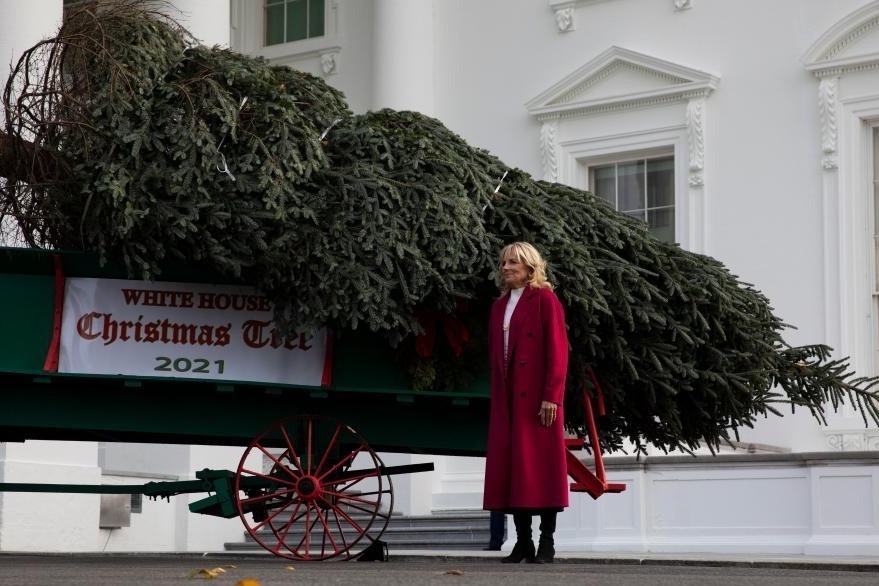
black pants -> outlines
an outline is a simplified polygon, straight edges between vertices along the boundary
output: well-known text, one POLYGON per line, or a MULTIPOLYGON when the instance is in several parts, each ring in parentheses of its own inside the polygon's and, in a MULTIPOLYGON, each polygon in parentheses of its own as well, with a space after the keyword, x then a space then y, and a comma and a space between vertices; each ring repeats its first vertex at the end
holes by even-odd
POLYGON ((490 536, 489 547, 493 549, 498 549, 502 546, 505 536, 506 514, 498 511, 491 511, 490 516, 490 536))

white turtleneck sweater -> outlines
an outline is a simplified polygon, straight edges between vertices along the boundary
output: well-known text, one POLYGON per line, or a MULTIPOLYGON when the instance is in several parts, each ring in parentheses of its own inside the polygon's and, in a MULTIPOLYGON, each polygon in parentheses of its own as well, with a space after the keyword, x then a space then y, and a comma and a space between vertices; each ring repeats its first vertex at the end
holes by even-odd
POLYGON ((503 320, 504 346, 504 359, 506 360, 508 351, 509 339, 509 330, 511 318, 515 308, 524 291, 524 287, 511 289, 503 320))

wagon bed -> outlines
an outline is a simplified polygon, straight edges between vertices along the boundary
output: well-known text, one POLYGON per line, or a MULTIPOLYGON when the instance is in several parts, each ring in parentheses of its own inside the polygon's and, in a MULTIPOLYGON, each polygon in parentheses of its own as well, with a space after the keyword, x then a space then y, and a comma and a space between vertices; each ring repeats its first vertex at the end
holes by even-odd
MULTIPOLYGON (((409 389, 391 348, 377 333, 345 332, 334 337, 331 385, 305 386, 239 381, 45 372, 44 365, 52 340, 60 270, 64 278, 83 277, 114 279, 127 278, 121 267, 100 267, 96 256, 80 252, 53 253, 30 249, 1 248, 0 253, 0 306, 2 329, 0 347, 0 441, 19 441, 27 439, 87 440, 191 444, 246 445, 273 420, 283 415, 306 413, 336 417, 359 431, 379 451, 477 456, 483 454, 488 413, 487 381, 475 381, 472 388, 453 392, 416 391, 409 389)), ((207 284, 231 282, 214 275, 194 272, 190 267, 176 265, 165 268, 160 280, 207 284)))

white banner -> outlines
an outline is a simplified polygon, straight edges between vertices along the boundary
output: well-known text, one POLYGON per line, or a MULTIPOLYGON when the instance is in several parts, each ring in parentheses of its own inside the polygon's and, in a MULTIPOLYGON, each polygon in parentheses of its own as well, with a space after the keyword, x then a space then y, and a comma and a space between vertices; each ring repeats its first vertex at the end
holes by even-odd
POLYGON ((226 381, 246 381, 318 386, 323 383, 328 357, 326 329, 290 333, 287 337, 279 335, 272 325, 272 309, 266 297, 251 287, 86 278, 70 278, 66 280, 60 343, 59 372, 193 378, 226 381))

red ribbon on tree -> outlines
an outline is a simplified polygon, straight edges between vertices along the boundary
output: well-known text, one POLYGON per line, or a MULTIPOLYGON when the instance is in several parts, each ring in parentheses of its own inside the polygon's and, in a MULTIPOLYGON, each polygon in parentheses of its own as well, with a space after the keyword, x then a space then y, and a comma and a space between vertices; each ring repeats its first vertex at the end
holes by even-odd
POLYGON ((466 310, 466 303, 462 301, 458 305, 455 314, 443 314, 433 311, 422 311, 417 314, 418 319, 422 326, 424 331, 415 338, 415 351, 420 358, 425 359, 433 355, 435 347, 438 329, 442 329, 447 343, 457 358, 462 355, 464 348, 471 338, 469 331, 457 315, 466 310))

